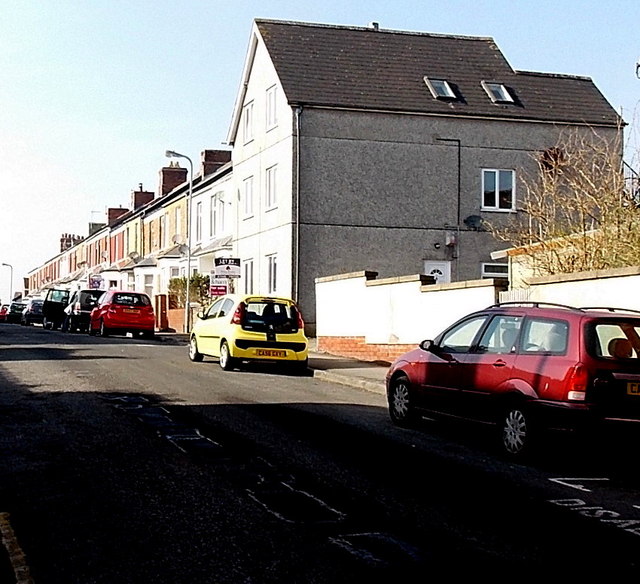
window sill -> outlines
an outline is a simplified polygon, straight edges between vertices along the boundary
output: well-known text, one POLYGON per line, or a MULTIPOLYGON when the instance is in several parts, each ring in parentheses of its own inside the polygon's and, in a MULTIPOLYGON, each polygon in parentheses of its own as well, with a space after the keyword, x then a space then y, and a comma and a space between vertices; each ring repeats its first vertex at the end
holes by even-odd
POLYGON ((497 208, 481 207, 480 211, 484 212, 488 212, 507 213, 515 213, 518 211, 514 208, 515 209, 503 209, 497 208))

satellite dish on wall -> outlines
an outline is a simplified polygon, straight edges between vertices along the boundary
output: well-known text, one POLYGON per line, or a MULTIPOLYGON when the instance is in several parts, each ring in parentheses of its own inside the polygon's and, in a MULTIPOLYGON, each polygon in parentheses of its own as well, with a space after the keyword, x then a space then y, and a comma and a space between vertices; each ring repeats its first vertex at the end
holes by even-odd
POLYGON ((466 226, 477 231, 481 231, 483 224, 483 220, 481 216, 475 215, 470 215, 463 221, 466 226))
POLYGON ((172 242, 175 244, 180 245, 184 244, 184 237, 180 234, 175 234, 172 238, 172 242))
POLYGON ((128 254, 128 257, 134 261, 136 261, 140 258, 140 254, 137 252, 135 251, 133 251, 128 254))

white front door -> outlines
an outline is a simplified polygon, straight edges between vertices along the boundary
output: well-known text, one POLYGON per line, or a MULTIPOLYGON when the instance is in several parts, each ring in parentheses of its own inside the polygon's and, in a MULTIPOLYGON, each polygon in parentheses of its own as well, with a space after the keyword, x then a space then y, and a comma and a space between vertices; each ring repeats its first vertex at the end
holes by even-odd
POLYGON ((451 280, 451 262, 447 261, 425 261, 424 266, 424 273, 435 277, 437 283, 449 283, 451 280))

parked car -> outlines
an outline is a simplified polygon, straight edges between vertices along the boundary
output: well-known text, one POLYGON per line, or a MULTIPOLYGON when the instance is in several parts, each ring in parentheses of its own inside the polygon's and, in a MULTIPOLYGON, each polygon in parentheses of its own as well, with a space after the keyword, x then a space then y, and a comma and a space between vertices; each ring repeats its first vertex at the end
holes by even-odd
POLYGON ((43 312, 42 314, 43 299, 39 298, 31 298, 28 302, 21 315, 21 324, 27 326, 37 323, 42 324, 43 322, 43 312))
POLYGON ((390 418, 396 425, 407 426, 422 412, 451 415, 496 424, 504 451, 512 456, 527 453, 538 434, 550 429, 591 430, 640 421, 640 313, 617 309, 584 309, 534 303, 505 303, 471 314, 457 322, 433 340, 423 341, 418 348, 403 355, 390 366, 386 379, 390 418))
POLYGON ((140 334, 148 338, 153 338, 155 329, 155 316, 150 298, 146 294, 137 292, 112 290, 103 293, 97 304, 90 313, 89 334, 99 333, 102 337, 117 333, 121 334, 132 333, 133 335, 140 334))
POLYGON ((21 323, 22 313, 25 308, 26 308, 27 302, 22 299, 11 301, 9 309, 6 316, 6 322, 11 323, 21 323))
POLYGON ((268 296, 246 295, 226 295, 215 300, 206 310, 199 312, 190 335, 189 356, 192 361, 202 361, 205 355, 219 358, 219 363, 223 370, 232 369, 243 361, 263 361, 288 364, 301 370, 306 369, 308 360, 308 342, 304 332, 304 323, 301 314, 293 300, 268 296))
POLYGON ((60 328, 65 318, 64 309, 68 304, 70 293, 69 289, 52 289, 47 291, 42 308, 43 318, 43 326, 48 329, 55 329, 60 328))
POLYGON ((7 314, 9 310, 10 305, 8 304, 4 304, 0 306, 0 322, 6 322, 7 318, 7 314))
POLYGON ((64 310, 66 317, 63 326, 63 330, 72 332, 77 331, 84 332, 88 332, 91 312, 98 303, 99 298, 104 294, 103 290, 86 289, 74 291, 69 299, 69 303, 64 310))

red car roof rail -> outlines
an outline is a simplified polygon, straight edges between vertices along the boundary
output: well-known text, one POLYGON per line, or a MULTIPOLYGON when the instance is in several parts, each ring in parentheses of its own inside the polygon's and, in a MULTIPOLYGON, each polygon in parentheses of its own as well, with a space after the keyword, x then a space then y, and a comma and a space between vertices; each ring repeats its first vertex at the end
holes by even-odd
POLYGON ((640 314, 640 310, 630 309, 626 308, 608 307, 581 307, 581 309, 586 311, 589 310, 596 310, 612 312, 625 312, 637 314, 640 314))
POLYGON ((537 308, 547 307, 568 309, 569 310, 575 310, 582 311, 587 310, 579 307, 578 307, 555 303, 550 302, 538 301, 509 301, 495 304, 487 308, 496 308, 506 306, 531 306, 537 308))

